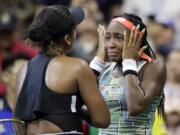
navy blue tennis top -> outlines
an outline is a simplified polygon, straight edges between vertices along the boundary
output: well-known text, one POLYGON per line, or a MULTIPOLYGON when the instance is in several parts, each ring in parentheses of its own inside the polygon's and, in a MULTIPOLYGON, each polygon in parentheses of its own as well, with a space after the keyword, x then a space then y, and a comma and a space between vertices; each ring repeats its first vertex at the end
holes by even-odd
POLYGON ((19 96, 17 102, 14 115, 15 115, 15 117, 25 121, 26 123, 39 119, 44 119, 49 121, 55 124, 60 127, 63 131, 70 131, 74 130, 78 131, 82 131, 82 122, 80 113, 80 109, 82 106, 84 104, 79 92, 77 92, 73 94, 62 94, 55 92, 54 92, 48 88, 45 82, 45 75, 48 64, 53 57, 48 56, 44 53, 41 53, 35 57, 28 62, 28 66, 26 76, 19 96))

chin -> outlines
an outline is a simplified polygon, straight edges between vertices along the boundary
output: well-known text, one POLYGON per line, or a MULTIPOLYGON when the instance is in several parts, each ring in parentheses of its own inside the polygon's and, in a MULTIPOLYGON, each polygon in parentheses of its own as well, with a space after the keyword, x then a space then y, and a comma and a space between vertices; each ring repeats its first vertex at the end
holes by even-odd
POLYGON ((109 57, 109 61, 116 62, 120 61, 120 58, 116 57, 111 57, 113 56, 109 57))

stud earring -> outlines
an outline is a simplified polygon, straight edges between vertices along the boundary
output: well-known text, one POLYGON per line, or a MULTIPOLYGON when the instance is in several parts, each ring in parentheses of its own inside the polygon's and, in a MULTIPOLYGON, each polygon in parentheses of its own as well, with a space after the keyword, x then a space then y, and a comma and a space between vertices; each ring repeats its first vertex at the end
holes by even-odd
POLYGON ((72 43, 68 41, 67 43, 69 47, 71 44, 72 43))

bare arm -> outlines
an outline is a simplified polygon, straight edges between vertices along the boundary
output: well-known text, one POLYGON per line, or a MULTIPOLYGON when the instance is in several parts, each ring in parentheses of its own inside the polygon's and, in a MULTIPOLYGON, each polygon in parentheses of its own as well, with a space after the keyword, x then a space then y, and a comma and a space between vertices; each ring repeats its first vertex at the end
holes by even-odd
MULTIPOLYGON (((160 94, 163 89, 166 77, 166 71, 165 67, 163 63, 158 61, 154 61, 150 63, 149 63, 144 67, 143 76, 142 80, 139 82, 139 80, 137 76, 132 74, 128 74, 124 76, 125 82, 125 87, 124 85, 125 91, 126 101, 128 110, 130 114, 131 115, 135 115, 144 111, 157 95, 161 95, 160 94)), ((123 61, 129 59, 134 60, 134 61, 138 60, 147 48, 149 46, 142 46, 141 48, 142 40, 143 36, 144 36, 145 30, 144 28, 141 32, 139 29, 140 24, 136 27, 132 28, 129 37, 126 31, 124 34, 124 42, 123 51, 122 55, 123 61)))
MULTIPOLYGON (((80 68, 77 76, 78 76, 77 80, 78 82, 80 93, 84 101, 86 106, 87 106, 88 112, 89 113, 86 113, 86 118, 88 118, 90 122, 90 120, 87 116, 89 114, 91 119, 92 125, 96 127, 106 128, 110 123, 110 116, 108 108, 98 88, 95 75, 94 75, 92 70, 90 68, 88 64, 84 63, 83 63, 81 68, 80 68)), ((82 110, 84 111, 86 112, 86 110, 82 110)))
POLYGON ((161 63, 156 61, 157 62, 148 63, 148 65, 146 65, 142 81, 140 83, 136 75, 129 74, 124 77, 125 79, 125 83, 124 90, 125 88, 126 101, 129 113, 131 114, 129 115, 134 115, 140 113, 144 111, 157 95, 161 95, 160 94, 163 89, 166 77, 166 70, 164 64, 161 63))

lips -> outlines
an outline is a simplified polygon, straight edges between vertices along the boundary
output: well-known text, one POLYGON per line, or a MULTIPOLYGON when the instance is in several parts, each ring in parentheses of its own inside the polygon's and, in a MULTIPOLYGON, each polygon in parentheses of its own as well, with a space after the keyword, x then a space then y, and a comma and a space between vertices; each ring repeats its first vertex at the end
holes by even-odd
POLYGON ((109 50, 107 52, 109 57, 110 56, 115 56, 119 55, 119 52, 116 50, 109 50))

